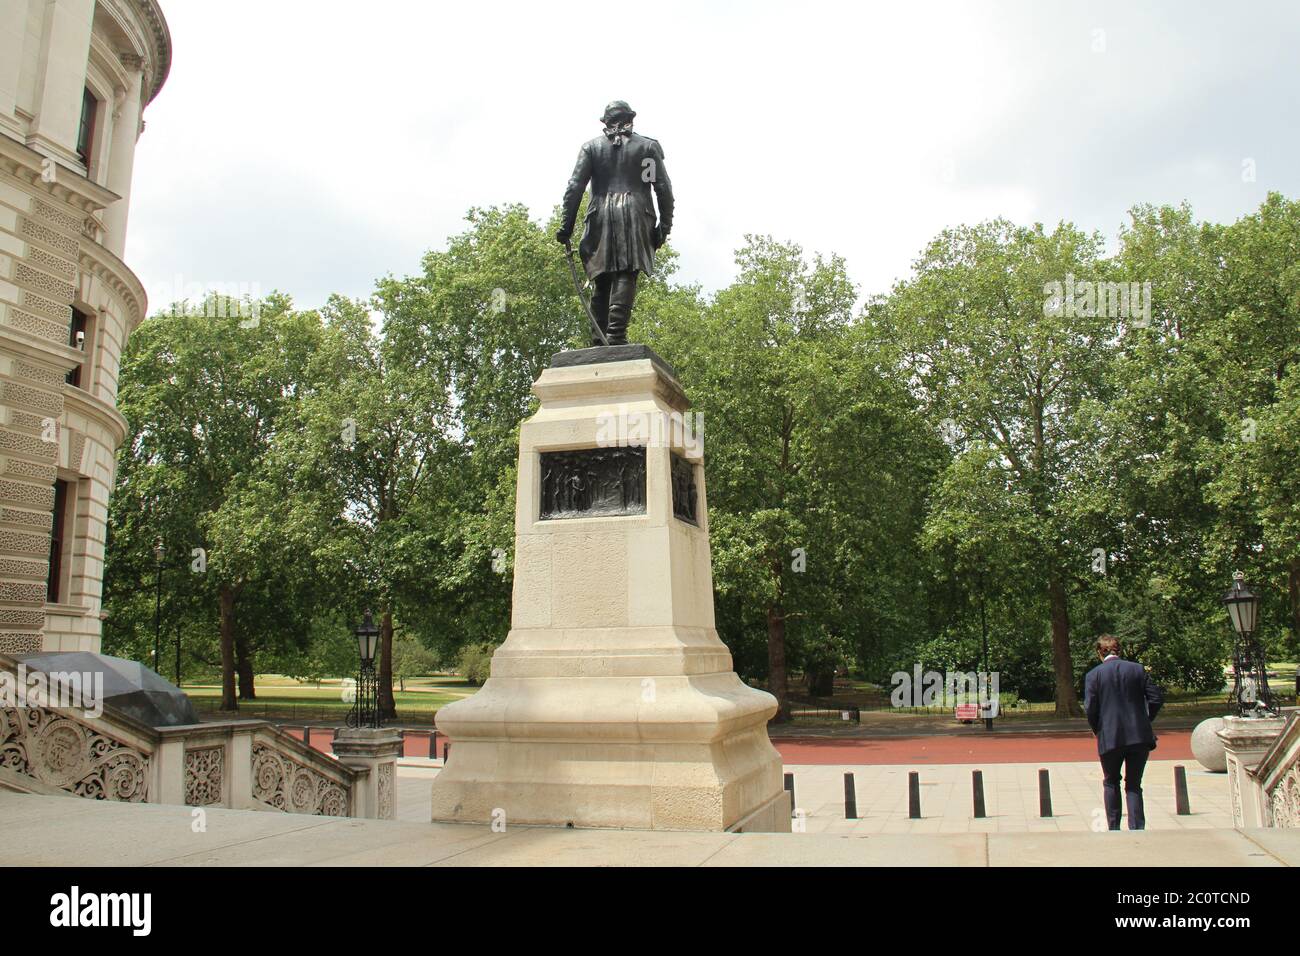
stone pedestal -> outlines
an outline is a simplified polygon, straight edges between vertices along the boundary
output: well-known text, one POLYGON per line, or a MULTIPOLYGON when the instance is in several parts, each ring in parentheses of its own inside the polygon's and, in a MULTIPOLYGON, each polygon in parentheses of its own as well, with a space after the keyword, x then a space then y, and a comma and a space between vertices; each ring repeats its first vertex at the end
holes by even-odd
POLYGON ((1218 732, 1224 746, 1234 825, 1238 829, 1268 826, 1266 812, 1261 792, 1250 772, 1270 748, 1285 724, 1284 718, 1236 717, 1223 717, 1223 728, 1218 732))
POLYGON ((699 438, 682 422, 689 404, 671 369, 643 346, 561 353, 533 386, 541 407, 521 428, 517 499, 512 630, 493 658, 490 677, 475 695, 438 711, 437 728, 453 740, 450 759, 432 786, 432 817, 435 821, 686 830, 791 829, 779 757, 768 738, 765 725, 777 708, 774 697, 741 683, 715 630, 707 510, 699 438), (644 449, 644 473, 637 474, 638 448, 644 449))
POLYGON ((352 816, 361 818, 395 820, 396 816, 396 760, 400 753, 401 737, 396 731, 384 728, 347 728, 339 730, 333 744, 334 753, 342 764, 354 770, 367 771, 367 775, 358 778, 353 797, 352 816))

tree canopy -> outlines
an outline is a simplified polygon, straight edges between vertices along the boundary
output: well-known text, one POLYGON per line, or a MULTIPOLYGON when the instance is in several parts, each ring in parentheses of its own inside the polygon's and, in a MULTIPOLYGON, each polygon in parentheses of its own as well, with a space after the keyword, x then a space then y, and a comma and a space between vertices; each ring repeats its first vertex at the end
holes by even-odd
MULTIPOLYGON (((884 684, 893 670, 991 668, 1009 689, 1073 715, 1095 636, 1115 631, 1162 682, 1201 691, 1221 688, 1229 638, 1218 598, 1238 567, 1264 592, 1264 635, 1273 653, 1295 654, 1300 618, 1300 204, 1272 194, 1256 212, 1228 225, 1198 222, 1188 207, 1136 205, 1112 255, 1103 238, 1064 222, 1050 228, 998 220, 948 228, 921 250, 908 277, 863 303, 843 260, 762 235, 746 237, 732 283, 712 294, 678 281, 671 247, 639 293, 631 333, 674 365, 702 420, 718 627, 742 676, 770 688, 787 716, 792 698, 827 696, 837 672, 884 684)), ((366 608, 382 620, 381 706, 393 711, 392 680, 460 660, 481 680, 488 655, 509 629, 517 427, 535 406, 530 387, 555 351, 584 344, 584 321, 550 222, 509 206, 470 210, 464 231, 425 256, 419 273, 380 279, 369 302, 334 297, 319 310, 299 311, 279 293, 237 309, 163 308, 133 333, 122 361, 119 406, 130 423, 112 499, 105 587, 105 649, 150 662, 156 576, 162 574, 162 629, 182 636, 185 674, 222 672, 224 707, 252 695, 254 672, 341 676, 351 662, 348 630, 366 608)))

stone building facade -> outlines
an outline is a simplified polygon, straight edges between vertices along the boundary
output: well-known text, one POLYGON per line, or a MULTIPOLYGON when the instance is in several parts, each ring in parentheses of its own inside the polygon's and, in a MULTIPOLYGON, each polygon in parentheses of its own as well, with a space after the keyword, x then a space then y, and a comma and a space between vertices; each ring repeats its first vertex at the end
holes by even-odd
POLYGON ((114 479, 116 452, 126 433, 126 422, 115 407, 120 359, 128 335, 147 314, 143 284, 122 261, 135 145, 143 127, 142 112, 164 83, 170 64, 172 42, 157 0, 0 0, 0 653, 100 649, 102 583, 107 506, 114 479))

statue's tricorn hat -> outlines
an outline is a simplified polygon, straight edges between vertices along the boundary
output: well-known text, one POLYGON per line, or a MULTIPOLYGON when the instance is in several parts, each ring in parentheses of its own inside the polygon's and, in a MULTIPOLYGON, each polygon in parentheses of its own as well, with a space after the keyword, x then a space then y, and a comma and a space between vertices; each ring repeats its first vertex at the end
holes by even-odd
POLYGON ((626 116, 630 119, 634 118, 637 114, 631 108, 627 102, 622 100, 616 100, 608 103, 601 118, 601 123, 607 123, 616 116, 626 116))

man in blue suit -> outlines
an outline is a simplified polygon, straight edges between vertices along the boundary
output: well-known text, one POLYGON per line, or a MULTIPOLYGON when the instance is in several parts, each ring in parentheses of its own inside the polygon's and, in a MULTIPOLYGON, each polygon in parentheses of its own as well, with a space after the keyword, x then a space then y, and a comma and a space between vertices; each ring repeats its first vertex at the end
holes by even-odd
POLYGON ((1090 727, 1096 736, 1104 778, 1103 791, 1105 808, 1110 831, 1120 829, 1121 807, 1119 796, 1120 771, 1122 766, 1130 830, 1143 830, 1145 825, 1141 780, 1150 752, 1157 746, 1152 722, 1164 702, 1162 692, 1150 679, 1144 667, 1137 663, 1123 660, 1119 640, 1112 635, 1102 635, 1095 646, 1102 662, 1087 673, 1085 679, 1085 710, 1090 727))

